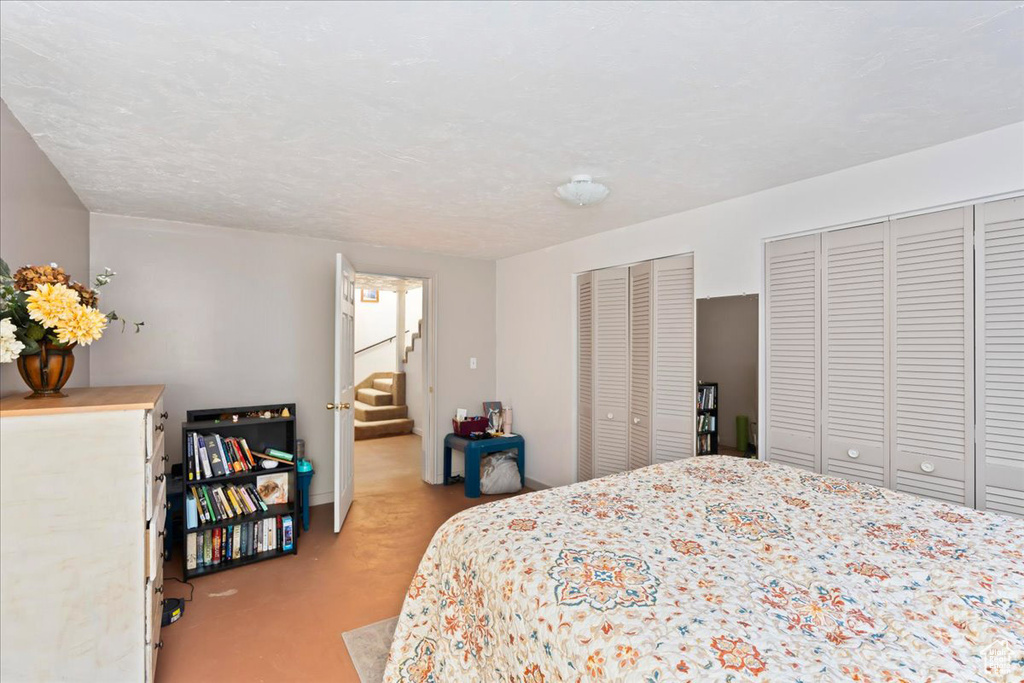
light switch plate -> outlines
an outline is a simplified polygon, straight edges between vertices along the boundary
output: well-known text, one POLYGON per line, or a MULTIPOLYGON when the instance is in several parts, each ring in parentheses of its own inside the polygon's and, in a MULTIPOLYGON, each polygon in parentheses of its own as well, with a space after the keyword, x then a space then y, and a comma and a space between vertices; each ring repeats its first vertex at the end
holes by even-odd
POLYGON ((469 365, 470 369, 477 369, 477 358, 475 357, 471 357, 469 363, 469 365))

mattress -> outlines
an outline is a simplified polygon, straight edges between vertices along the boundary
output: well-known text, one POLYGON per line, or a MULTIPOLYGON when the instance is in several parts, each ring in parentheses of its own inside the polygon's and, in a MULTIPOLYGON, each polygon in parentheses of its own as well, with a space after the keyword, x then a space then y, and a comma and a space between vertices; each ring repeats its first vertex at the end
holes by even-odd
POLYGON ((1024 679, 1024 521, 759 461, 714 456, 652 466, 619 475, 515 497, 465 510, 445 523, 432 539, 404 600, 384 681, 833 681, 1018 681, 1024 679))

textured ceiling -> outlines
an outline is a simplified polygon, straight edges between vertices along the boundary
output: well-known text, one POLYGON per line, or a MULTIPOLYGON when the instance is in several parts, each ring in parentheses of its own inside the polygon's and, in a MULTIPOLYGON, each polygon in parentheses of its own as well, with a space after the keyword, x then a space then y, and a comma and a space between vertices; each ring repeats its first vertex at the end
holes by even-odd
POLYGON ((413 278, 405 278, 394 276, 357 273, 355 279, 355 283, 358 288, 365 289, 375 289, 389 291, 397 291, 399 286, 403 286, 409 291, 422 287, 422 280, 413 278))
POLYGON ((507 256, 954 139, 1024 119, 1024 9, 1018 2, 775 3, 397 3, 3 2, 0 11, 0 94, 92 211, 310 235, 487 258, 507 256), (613 191, 604 203, 584 209, 554 199, 553 189, 575 173, 590 173, 613 191))

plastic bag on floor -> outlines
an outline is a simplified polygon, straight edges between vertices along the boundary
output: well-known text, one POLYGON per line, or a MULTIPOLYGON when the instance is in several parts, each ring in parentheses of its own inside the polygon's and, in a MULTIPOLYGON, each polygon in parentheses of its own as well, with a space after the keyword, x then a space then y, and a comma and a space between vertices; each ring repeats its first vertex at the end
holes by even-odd
POLYGON ((481 465, 481 472, 480 489, 483 494, 517 493, 521 488, 521 483, 517 457, 513 451, 503 451, 491 455, 485 456, 481 465))

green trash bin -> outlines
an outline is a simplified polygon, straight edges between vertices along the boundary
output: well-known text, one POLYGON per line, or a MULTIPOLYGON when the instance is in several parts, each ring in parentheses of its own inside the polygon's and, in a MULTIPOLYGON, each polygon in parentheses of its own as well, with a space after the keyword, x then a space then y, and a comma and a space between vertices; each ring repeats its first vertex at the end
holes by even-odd
POLYGON ((745 415, 736 415, 736 430, 737 434, 736 439, 737 449, 746 454, 749 445, 748 436, 749 418, 745 415))

